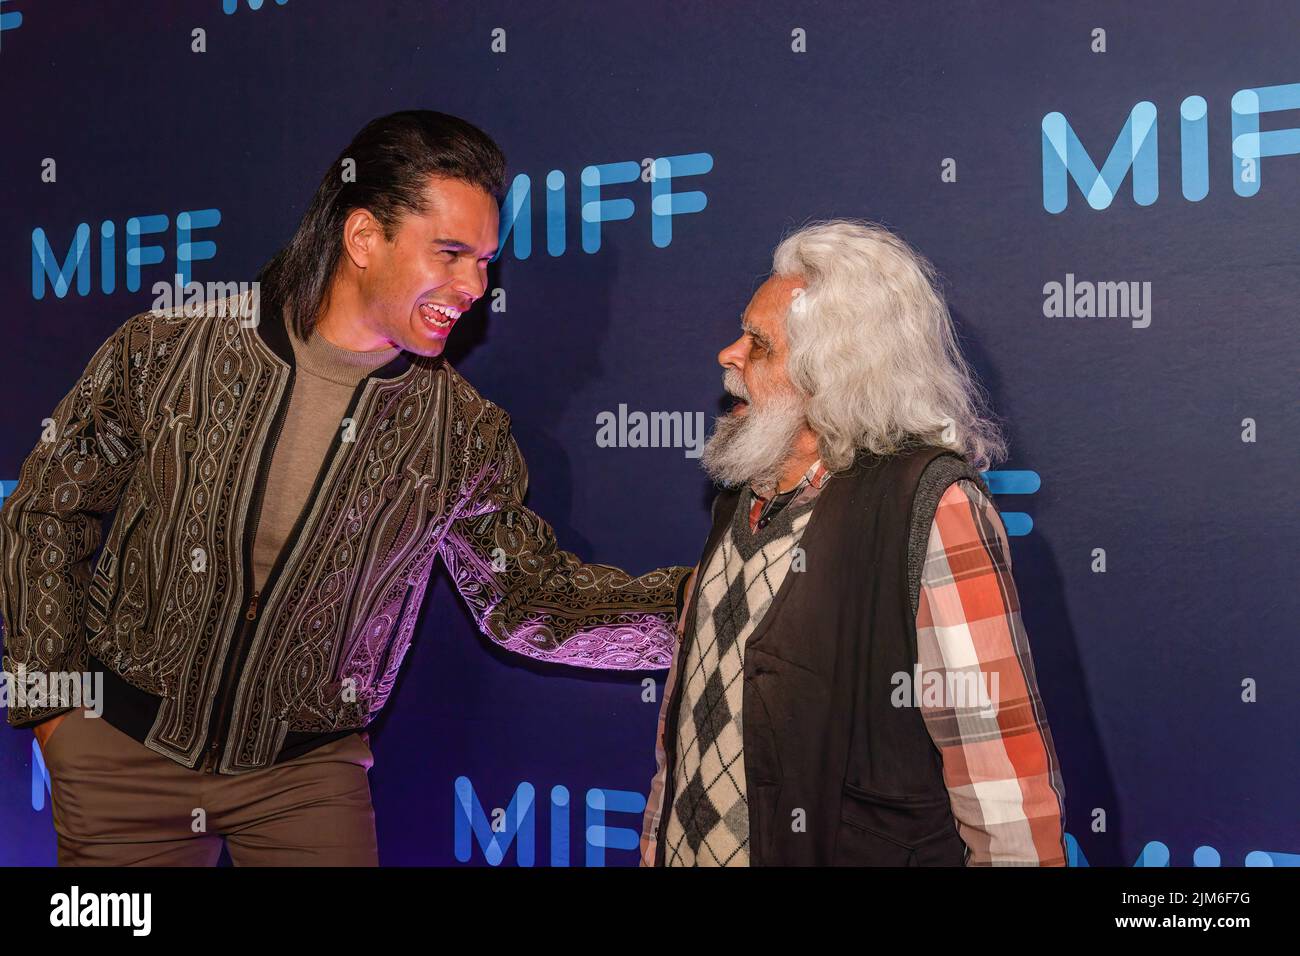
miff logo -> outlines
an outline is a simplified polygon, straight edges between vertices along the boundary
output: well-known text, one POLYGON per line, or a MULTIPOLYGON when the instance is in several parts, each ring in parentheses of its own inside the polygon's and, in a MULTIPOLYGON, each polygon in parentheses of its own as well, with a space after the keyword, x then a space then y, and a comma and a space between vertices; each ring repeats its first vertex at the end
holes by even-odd
MULTIPOLYGON (((603 223, 632 219, 636 206, 634 200, 626 197, 604 198, 604 191, 613 186, 641 182, 649 185, 650 233, 653 244, 662 249, 672 242, 673 217, 701 212, 707 205, 707 194, 698 190, 673 192, 673 181, 682 177, 704 175, 713 169, 713 159, 707 152, 681 155, 586 166, 580 174, 579 207, 581 245, 584 252, 591 254, 601 249, 603 223)), ((532 183, 529 176, 521 173, 515 177, 502 204, 499 228, 499 256, 504 250, 507 237, 513 233, 513 249, 516 259, 527 259, 532 253, 532 183)), ((547 174, 545 181, 546 252, 553 257, 564 255, 568 245, 566 211, 566 176, 558 169, 547 174)))
MULTIPOLYGON (((981 473, 993 495, 1032 495, 1041 488, 1041 478, 1037 472, 1030 470, 992 470, 981 473)), ((1008 536, 1024 536, 1032 531, 1034 524, 1032 517, 1028 514, 1023 512, 1003 511, 998 509, 1008 536)))
MULTIPOLYGON (((459 863, 472 860, 475 844, 489 865, 500 866, 511 845, 515 846, 517 866, 534 867, 536 851, 536 831, 535 788, 527 781, 519 783, 508 805, 485 812, 472 782, 466 776, 459 776, 454 783, 454 854, 459 863)), ((582 829, 585 866, 604 867, 606 849, 638 850, 640 838, 640 815, 646 807, 646 797, 636 792, 591 788, 586 795, 582 829), (629 814, 636 828, 610 826, 605 822, 607 813, 629 814)), ((555 867, 570 866, 570 794, 566 787, 558 785, 550 790, 549 823, 549 863, 555 867)))
MULTIPOLYGON (((1245 854, 1242 865, 1248 867, 1300 867, 1300 854, 1275 851, 1252 850, 1245 854)), ((1149 841, 1142 849, 1132 866, 1139 868, 1161 868, 1173 865, 1173 858, 1169 847, 1161 841, 1149 841)), ((1213 846, 1201 845, 1192 852, 1191 866, 1199 868, 1221 867, 1222 863, 1220 852, 1213 846)), ((1076 838, 1067 832, 1065 836, 1068 867, 1090 867, 1089 863, 1076 838)))
MULTIPOLYGON (((23 14, 19 11, 4 11, 0 13, 0 47, 2 47, 3 37, 4 32, 16 29, 22 25, 23 21, 23 14)), ((9 0, 0 0, 0 4, 11 1, 9 0)))
MULTIPOLYGON (((223 12, 228 15, 234 14, 238 9, 240 4, 240 0, 222 0, 222 4, 223 12)), ((264 0, 245 0, 249 9, 254 11, 262 9, 264 0)), ((283 6, 287 4, 288 0, 274 0, 275 4, 279 6, 283 6)))
MULTIPOLYGON (((57 297, 64 298, 71 289, 74 276, 78 295, 89 296, 91 289, 91 225, 83 221, 76 228, 68 250, 60 263, 43 227, 36 227, 32 233, 31 287, 33 299, 44 299, 48 278, 57 297)), ((165 213, 128 218, 125 223, 124 254, 126 289, 134 293, 141 288, 141 267, 163 263, 166 257, 166 247, 148 241, 146 237, 166 233, 171 222, 165 213)), ((179 274, 181 286, 189 283, 192 262, 214 259, 217 248, 216 242, 209 240, 195 241, 193 231, 215 227, 221 223, 221 211, 213 208, 178 213, 175 223, 175 268, 167 271, 168 280, 179 274)), ((106 295, 116 290, 118 229, 112 220, 104 220, 99 227, 99 257, 100 291, 106 295)))
MULTIPOLYGON (((1157 107, 1147 100, 1133 106, 1100 171, 1062 112, 1050 112, 1041 122, 1043 206, 1050 213, 1060 213, 1068 206, 1067 172, 1093 210, 1108 209, 1126 175, 1131 169, 1133 202, 1142 207, 1154 203, 1159 195, 1157 107)), ((1261 158, 1300 154, 1300 129, 1259 131, 1259 114, 1300 108, 1300 83, 1239 90, 1231 99, 1231 161, 1234 192, 1243 197, 1256 196, 1261 185, 1261 158)), ((1189 201, 1200 201, 1209 192, 1208 105, 1203 97, 1191 94, 1180 105, 1182 195, 1189 201)))

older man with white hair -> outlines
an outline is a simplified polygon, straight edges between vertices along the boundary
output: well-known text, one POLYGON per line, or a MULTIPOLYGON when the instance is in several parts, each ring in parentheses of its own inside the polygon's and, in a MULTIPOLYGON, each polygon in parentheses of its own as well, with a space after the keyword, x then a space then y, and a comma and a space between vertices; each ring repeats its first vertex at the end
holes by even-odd
POLYGON ((1005 528, 980 472, 1005 456, 1005 446, 958 344, 931 264, 891 232, 870 222, 835 220, 809 225, 786 238, 775 252, 773 273, 756 292, 742 317, 742 335, 719 354, 726 392, 738 401, 717 423, 701 462, 721 488, 661 704, 656 772, 642 833, 642 864, 676 866, 813 865, 1065 865, 1063 785, 1021 617, 1005 528))

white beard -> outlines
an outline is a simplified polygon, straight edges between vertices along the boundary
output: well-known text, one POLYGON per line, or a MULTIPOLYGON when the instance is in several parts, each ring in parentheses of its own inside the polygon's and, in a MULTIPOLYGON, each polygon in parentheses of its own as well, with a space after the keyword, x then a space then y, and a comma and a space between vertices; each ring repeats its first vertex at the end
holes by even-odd
MULTIPOLYGON (((702 451, 701 464, 715 482, 725 487, 735 487, 748 483, 761 495, 770 495, 775 489, 783 471, 793 452, 796 436, 805 422, 804 401, 796 393, 774 395, 759 405, 750 404, 744 416, 726 414, 716 418, 714 430, 702 451)), ((724 386, 730 395, 747 398, 739 376, 729 372, 724 378, 724 386)))

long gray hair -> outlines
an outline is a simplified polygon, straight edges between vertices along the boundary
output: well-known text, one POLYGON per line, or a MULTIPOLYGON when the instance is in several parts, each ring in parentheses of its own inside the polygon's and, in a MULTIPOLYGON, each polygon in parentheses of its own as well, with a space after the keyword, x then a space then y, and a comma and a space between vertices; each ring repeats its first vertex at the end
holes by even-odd
POLYGON ((836 219, 812 223, 785 237, 774 253, 774 275, 800 277, 807 287, 796 291, 787 315, 788 373, 792 382, 808 396, 807 422, 818 437, 822 461, 833 471, 849 466, 860 448, 885 457, 914 442, 952 447, 979 470, 993 466, 1006 457, 1006 443, 987 409, 987 400, 957 345, 955 331, 932 264, 900 238, 881 226, 864 220, 836 219))

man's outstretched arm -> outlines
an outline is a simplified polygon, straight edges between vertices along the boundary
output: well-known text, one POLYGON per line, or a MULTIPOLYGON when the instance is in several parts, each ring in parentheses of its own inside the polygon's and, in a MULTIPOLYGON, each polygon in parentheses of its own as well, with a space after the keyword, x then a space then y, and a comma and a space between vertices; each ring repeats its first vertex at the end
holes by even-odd
POLYGON ((485 635, 504 648, 537 659, 596 669, 661 670, 671 663, 680 593, 691 571, 690 567, 666 567, 634 577, 613 566, 584 562, 575 555, 559 548, 548 523, 522 503, 527 489, 527 469, 507 422, 503 412, 485 478, 468 513, 454 521, 439 550, 457 587, 485 635))

